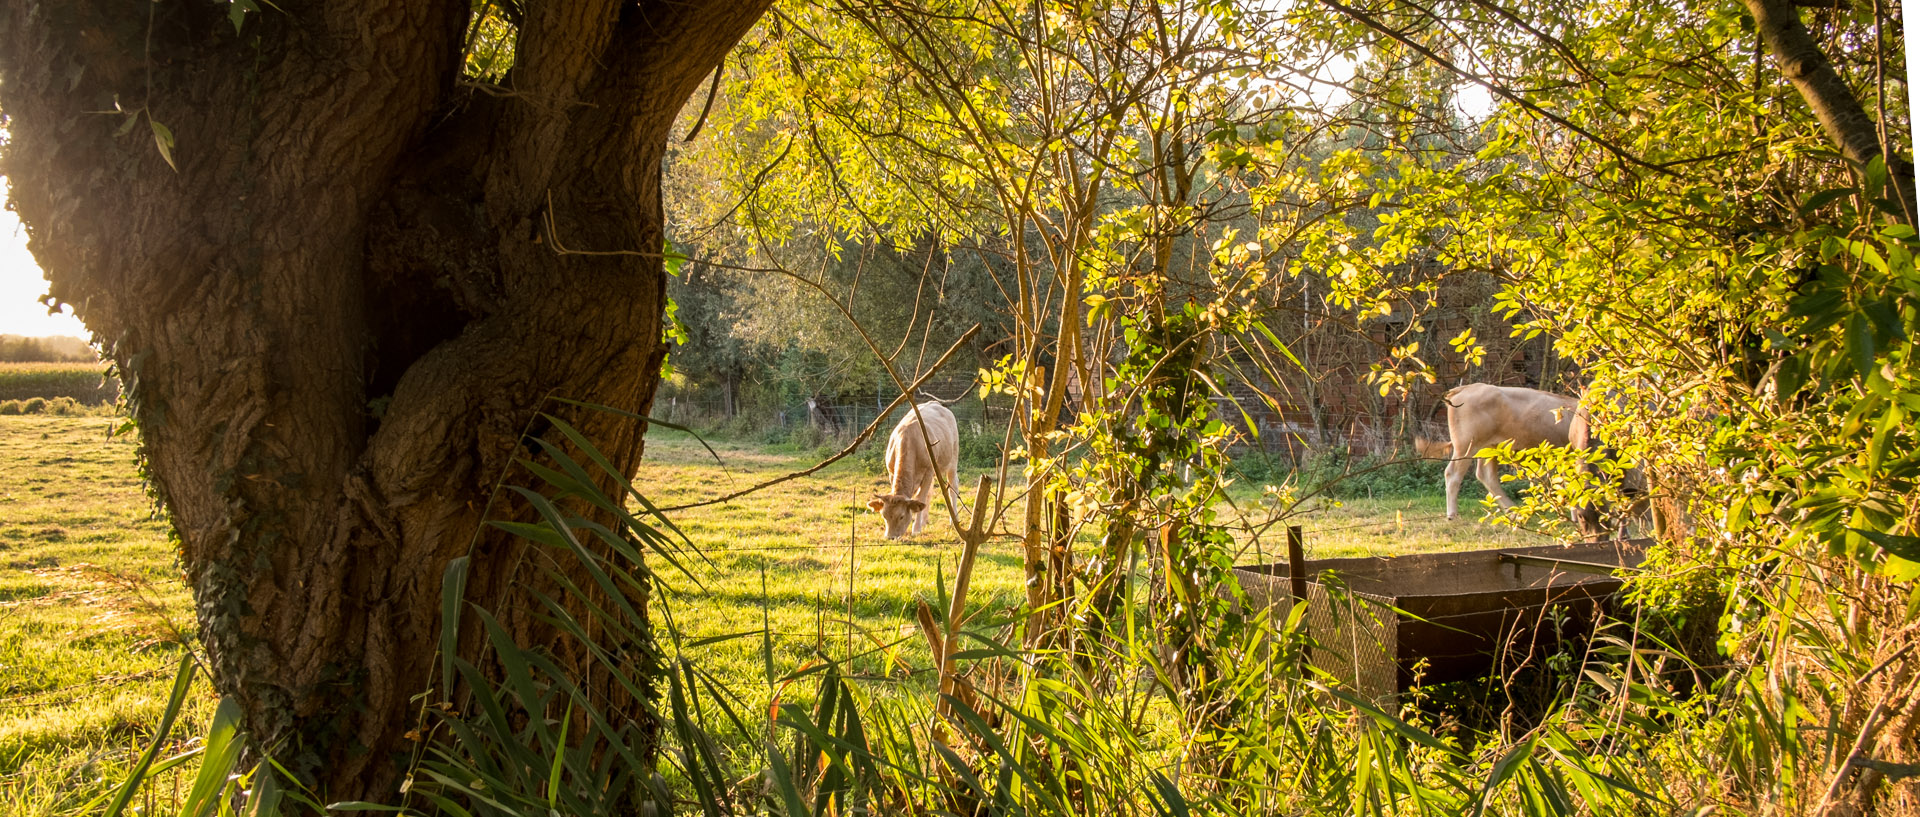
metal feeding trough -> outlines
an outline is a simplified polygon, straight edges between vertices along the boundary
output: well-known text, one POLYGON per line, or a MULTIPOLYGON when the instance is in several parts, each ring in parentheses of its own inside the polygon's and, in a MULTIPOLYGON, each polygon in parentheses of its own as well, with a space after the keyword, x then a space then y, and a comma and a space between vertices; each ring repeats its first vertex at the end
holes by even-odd
MULTIPOLYGON (((1362 558, 1300 560, 1306 566, 1296 583, 1287 562, 1239 567, 1235 571, 1252 610, 1268 609, 1275 625, 1285 621, 1297 596, 1308 600, 1303 623, 1316 642, 1310 661, 1339 678, 1362 697, 1382 701, 1416 681, 1428 684, 1482 677, 1551 652, 1560 640, 1590 635, 1603 602, 1623 585, 1615 571, 1635 568, 1644 560, 1645 540, 1615 542, 1362 558)), ((1297 536, 1289 549, 1298 554, 1297 536)))

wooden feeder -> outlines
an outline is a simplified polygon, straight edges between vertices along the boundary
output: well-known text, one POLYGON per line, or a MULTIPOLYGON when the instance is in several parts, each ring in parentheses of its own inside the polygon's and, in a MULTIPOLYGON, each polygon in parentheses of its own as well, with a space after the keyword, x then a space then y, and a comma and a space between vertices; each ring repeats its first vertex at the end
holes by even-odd
POLYGON ((1635 568, 1644 560, 1645 540, 1395 556, 1310 560, 1300 559, 1297 534, 1289 544, 1295 561, 1306 568, 1296 576, 1286 562, 1235 568, 1250 610, 1268 610, 1275 627, 1286 620, 1297 597, 1308 603, 1303 625, 1319 645, 1311 652, 1310 663, 1333 674, 1363 698, 1384 701, 1418 681, 1426 684, 1485 677, 1532 656, 1536 661, 1551 653, 1562 640, 1590 636, 1604 601, 1623 586, 1616 572, 1635 568))

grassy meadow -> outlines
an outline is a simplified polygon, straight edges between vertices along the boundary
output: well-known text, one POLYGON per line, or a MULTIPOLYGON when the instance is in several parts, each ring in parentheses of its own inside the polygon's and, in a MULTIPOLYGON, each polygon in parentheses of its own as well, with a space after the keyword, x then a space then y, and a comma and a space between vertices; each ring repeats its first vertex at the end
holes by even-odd
MULTIPOLYGON (((0 416, 0 813, 22 817, 74 812, 119 780, 133 755, 144 749, 161 716, 183 646, 193 633, 192 602, 180 577, 165 523, 155 516, 134 464, 135 440, 108 435, 120 420, 107 416, 64 417, 0 416)), ((202 683, 175 735, 203 734, 213 708, 212 692, 202 683)), ((158 779, 162 789, 190 783, 193 769, 184 766, 158 779)))
MULTIPOLYGON (((134 439, 110 436, 114 417, 0 416, 0 814, 30 816, 75 813, 111 787, 156 727, 194 616, 163 521, 155 516, 136 469, 134 439)), ((936 601, 939 575, 950 583, 961 544, 937 505, 934 529, 912 540, 889 544, 863 502, 885 486, 875 456, 855 456, 822 470, 728 502, 669 514, 703 556, 687 558, 685 574, 657 564, 681 652, 757 706, 803 693, 777 678, 817 656, 848 657, 861 673, 918 685, 929 671, 929 653, 912 625, 916 600, 936 601), (769 677, 762 644, 770 648, 775 677, 769 677)), ((1476 522, 1445 522, 1435 466, 1435 492, 1417 496, 1309 502, 1291 523, 1304 525, 1310 558, 1538 543, 1536 535, 1476 522)), ((662 430, 649 437, 647 462, 636 480, 640 490, 661 507, 700 502, 812 464, 812 454, 773 451, 753 444, 712 441, 719 460, 685 433, 662 430)), ((971 606, 982 616, 1017 606, 1023 597, 1018 545, 1007 537, 984 544, 972 581, 971 606)), ((192 748, 213 711, 214 695, 202 679, 164 757, 192 748)), ((147 791, 143 814, 171 814, 168 792, 192 781, 193 763, 164 774, 147 791)), ((1262 537, 1242 536, 1243 564, 1283 552, 1284 528, 1275 525, 1262 537)), ((1239 508, 1258 505, 1259 487, 1243 483, 1234 490, 1239 508)), ((1469 515, 1479 513, 1475 485, 1462 499, 1469 515)), ((970 486, 980 471, 963 467, 961 481, 970 486)))

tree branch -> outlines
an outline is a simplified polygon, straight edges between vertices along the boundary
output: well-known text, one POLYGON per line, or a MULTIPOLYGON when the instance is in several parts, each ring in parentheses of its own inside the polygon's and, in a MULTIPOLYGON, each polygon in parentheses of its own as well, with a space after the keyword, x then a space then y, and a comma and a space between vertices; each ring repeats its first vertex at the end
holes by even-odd
POLYGON ((1405 33, 1388 26, 1376 18, 1358 9, 1335 0, 1319 0, 1322 4, 1402 44, 1440 67, 1587 139, 1621 160, 1669 176, 1678 175, 1666 167, 1646 161, 1624 148, 1560 116, 1531 103, 1508 88, 1497 84, 1459 67, 1451 61, 1417 42, 1405 33))
MULTIPOLYGON (((1781 71, 1808 104, 1829 139, 1846 158, 1863 166, 1883 156, 1878 127, 1805 27, 1793 0, 1742 0, 1756 22, 1756 28, 1767 49, 1772 53, 1781 71)), ((1907 224, 1916 224, 1913 169, 1911 163, 1886 156, 1890 178, 1907 224)))

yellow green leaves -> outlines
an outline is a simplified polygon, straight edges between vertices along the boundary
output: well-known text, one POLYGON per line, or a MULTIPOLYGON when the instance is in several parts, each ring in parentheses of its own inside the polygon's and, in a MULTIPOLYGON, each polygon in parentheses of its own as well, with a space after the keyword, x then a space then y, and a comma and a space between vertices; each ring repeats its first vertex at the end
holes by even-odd
POLYGON ((1086 324, 1091 327, 1103 320, 1113 319, 1115 313, 1112 301, 1102 294, 1090 294, 1083 300, 1086 307, 1086 324))
POLYGON ((1486 350, 1476 337, 1472 328, 1468 326, 1448 341, 1454 351, 1462 355, 1470 366, 1481 366, 1484 361, 1486 350))

